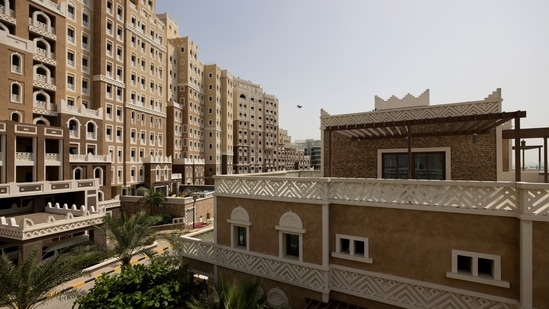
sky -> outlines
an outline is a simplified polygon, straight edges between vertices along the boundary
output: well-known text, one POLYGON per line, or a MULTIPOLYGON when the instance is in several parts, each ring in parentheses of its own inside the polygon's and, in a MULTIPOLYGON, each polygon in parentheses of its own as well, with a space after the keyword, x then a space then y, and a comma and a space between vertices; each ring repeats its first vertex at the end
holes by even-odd
MULTIPOLYGON (((526 110, 527 118, 521 120, 521 128, 549 127, 549 98, 543 97, 549 88, 549 1, 471 0, 452 1, 436 0, 249 0, 213 1, 157 0, 157 13, 167 12, 178 23, 181 36, 187 36, 197 44, 199 49, 199 60, 206 64, 214 63, 234 76, 260 84, 265 93, 275 95, 279 101, 279 127, 288 130, 293 140, 320 139, 320 109, 332 114, 356 113, 373 110, 375 95, 387 100, 392 94, 400 98, 409 93, 416 96, 430 88, 430 105, 481 100, 498 88, 502 88, 503 111, 526 110)), ((528 140, 528 144, 542 144, 543 140, 528 140)), ((533 156, 537 162, 537 151, 533 156)))

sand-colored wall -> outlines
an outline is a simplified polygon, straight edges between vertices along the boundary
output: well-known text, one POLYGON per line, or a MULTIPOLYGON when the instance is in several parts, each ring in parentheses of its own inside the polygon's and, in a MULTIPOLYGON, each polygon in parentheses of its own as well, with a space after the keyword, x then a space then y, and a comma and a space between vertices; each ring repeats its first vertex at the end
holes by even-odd
POLYGON ((404 277, 467 290, 510 298, 519 299, 519 221, 515 218, 435 212, 356 206, 330 205, 330 252, 334 252, 336 247, 336 234, 366 237, 369 242, 369 255, 373 260, 372 264, 331 257, 330 263, 359 269, 404 277), (502 280, 510 282, 511 289, 447 278, 445 273, 451 271, 452 251, 453 249, 501 256, 501 265, 502 280))
POLYGON ((217 226, 217 240, 220 245, 231 246, 231 225, 226 223, 231 216, 232 210, 241 205, 248 212, 251 224, 249 233, 250 251, 271 255, 278 257, 279 253, 279 231, 274 228, 279 224, 280 217, 286 212, 291 211, 299 216, 303 223, 303 227, 306 231, 303 237, 303 261, 308 263, 321 264, 322 262, 321 250, 322 210, 320 205, 308 204, 299 204, 288 202, 218 197, 216 218, 219 223, 217 226))

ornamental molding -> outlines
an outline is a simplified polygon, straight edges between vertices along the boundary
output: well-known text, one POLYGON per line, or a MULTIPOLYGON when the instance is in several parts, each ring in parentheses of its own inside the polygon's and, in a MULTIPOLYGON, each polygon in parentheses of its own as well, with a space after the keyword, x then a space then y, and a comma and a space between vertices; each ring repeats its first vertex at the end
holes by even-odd
POLYGON ((110 84, 114 85, 121 88, 126 88, 124 82, 121 82, 107 76, 103 75, 94 75, 93 77, 93 81, 101 81, 110 84))
MULTIPOLYGON (((335 291, 354 296, 406 308, 470 308, 474 309, 497 308, 519 308, 520 304, 517 300, 445 286, 417 280, 380 273, 359 270, 332 264, 326 267, 314 264, 309 264, 223 246, 210 242, 182 236, 182 256, 189 258, 234 270, 244 273, 280 282, 329 295, 330 291, 335 291)), ((283 303, 285 294, 279 288, 269 290, 269 302, 278 303, 283 303)))

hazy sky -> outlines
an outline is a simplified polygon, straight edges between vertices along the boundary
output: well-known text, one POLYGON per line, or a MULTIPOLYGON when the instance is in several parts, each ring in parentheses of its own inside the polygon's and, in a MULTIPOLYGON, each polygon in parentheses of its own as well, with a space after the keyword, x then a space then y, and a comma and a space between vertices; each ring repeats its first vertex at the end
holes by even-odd
POLYGON ((288 130, 293 139, 320 138, 320 108, 331 114, 351 113, 373 110, 375 94, 386 99, 393 95, 401 98, 408 93, 418 95, 429 88, 431 105, 483 99, 497 88, 502 88, 504 111, 527 110, 527 118, 522 120, 521 127, 549 127, 549 98, 545 96, 549 89, 549 1, 467 0, 463 1, 329 0, 239 0, 226 1, 202 0, 197 1, 157 0, 157 13, 168 12, 179 24, 181 36, 188 36, 199 46, 199 59, 206 64, 215 63, 235 76, 260 84, 265 92, 276 96, 279 100, 279 126, 288 130))

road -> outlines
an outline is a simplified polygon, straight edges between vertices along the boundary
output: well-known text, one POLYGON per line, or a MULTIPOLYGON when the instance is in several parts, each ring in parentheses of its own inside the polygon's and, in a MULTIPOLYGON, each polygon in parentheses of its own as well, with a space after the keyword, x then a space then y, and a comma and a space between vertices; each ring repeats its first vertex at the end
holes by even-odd
MULTIPOLYGON (((64 288, 71 288, 86 292, 90 290, 95 285, 95 280, 102 275, 120 272, 120 264, 116 261, 115 263, 102 267, 96 270, 92 271, 90 275, 81 277, 73 280, 63 285, 64 288)), ((59 298, 53 298, 55 299, 48 300, 41 303, 35 308, 40 309, 69 309, 73 307, 74 299, 67 300, 63 300, 59 298)), ((169 244, 166 240, 158 239, 157 241, 156 252, 159 253, 169 250, 169 244)), ((141 254, 135 256, 131 263, 133 264, 140 263, 147 263, 149 259, 141 254)))

